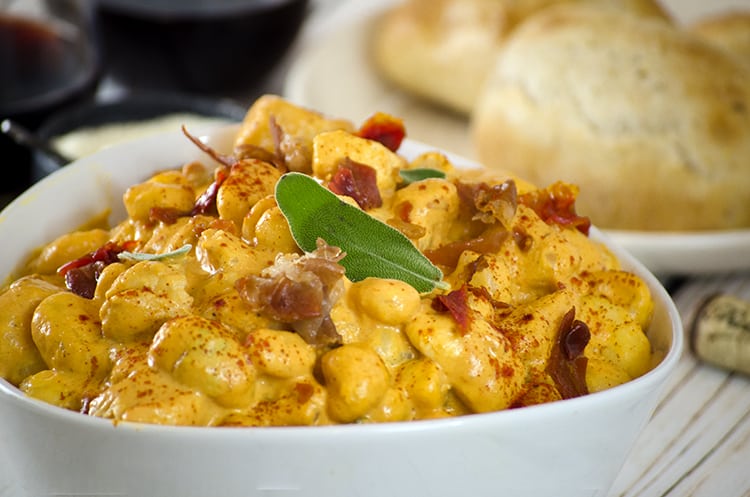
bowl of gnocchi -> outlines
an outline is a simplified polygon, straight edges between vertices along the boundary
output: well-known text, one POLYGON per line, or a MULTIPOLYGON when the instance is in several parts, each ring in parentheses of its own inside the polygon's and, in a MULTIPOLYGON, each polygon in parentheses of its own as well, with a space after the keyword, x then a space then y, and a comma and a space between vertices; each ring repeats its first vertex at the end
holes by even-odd
POLYGON ((206 131, 184 128, 101 150, 39 181, 0 213, 0 237, 6 240, 0 262, 0 455, 19 494, 232 496, 289 495, 309 496, 456 495, 605 496, 654 408, 683 348, 682 328, 677 310, 658 280, 634 259, 607 240, 574 205, 578 187, 561 182, 538 186, 406 139, 406 128, 399 118, 376 112, 362 124, 332 118, 269 94, 254 101, 240 125, 206 131))

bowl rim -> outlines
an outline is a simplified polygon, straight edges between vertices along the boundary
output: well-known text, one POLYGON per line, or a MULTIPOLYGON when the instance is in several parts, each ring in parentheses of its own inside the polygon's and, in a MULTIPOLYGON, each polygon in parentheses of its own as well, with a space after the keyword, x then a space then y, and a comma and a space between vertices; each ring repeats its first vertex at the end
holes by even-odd
MULTIPOLYGON (((640 392, 663 388, 667 378, 675 369, 684 349, 684 335, 683 324, 677 307, 657 277, 640 262, 593 225, 589 236, 594 240, 604 244, 617 258, 623 268, 636 274, 643 279, 651 291, 656 311, 660 308, 667 320, 664 325, 669 327, 669 343, 657 362, 648 372, 623 384, 579 397, 519 408, 436 419, 389 422, 314 426, 271 426, 251 427, 179 426, 118 421, 90 416, 53 405, 27 396, 5 379, 0 378, 0 403, 10 402, 21 408, 70 423, 83 424, 98 429, 117 429, 124 433, 155 433, 197 437, 237 437, 239 433, 262 437, 273 436, 312 436, 342 433, 366 436, 438 429, 513 423, 518 419, 529 421, 534 419, 555 416, 559 413, 580 411, 600 403, 606 403, 614 397, 638 397, 640 392)), ((173 138, 181 132, 167 131, 141 138, 129 143, 116 145, 78 160, 40 180, 0 212, 0 220, 18 204, 25 203, 61 175, 74 173, 104 154, 132 151, 134 147, 160 143, 166 138, 173 138)), ((441 150, 436 146, 406 139, 398 153, 408 157, 427 151, 441 151, 458 167, 483 167, 475 161, 441 150)), ((234 124, 208 130, 208 138, 228 138, 234 134, 240 125, 234 124)))
POLYGON ((175 113, 191 113, 207 117, 222 118, 233 121, 240 121, 244 118, 246 109, 235 99, 192 95, 176 92, 165 92, 154 90, 136 90, 105 99, 89 100, 48 116, 36 131, 41 138, 50 139, 86 127, 145 120, 175 113))

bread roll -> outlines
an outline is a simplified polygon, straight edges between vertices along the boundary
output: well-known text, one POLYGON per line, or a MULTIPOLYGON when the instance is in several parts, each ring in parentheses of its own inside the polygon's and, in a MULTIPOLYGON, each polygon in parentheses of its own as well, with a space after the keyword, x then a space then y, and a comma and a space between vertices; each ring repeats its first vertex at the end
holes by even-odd
POLYGON ((750 64, 750 12, 736 12, 732 11, 723 14, 701 20, 690 27, 690 30, 707 41, 728 51, 742 58, 746 63, 750 64))
POLYGON ((554 4, 567 3, 593 3, 646 16, 667 19, 667 15, 655 0, 408 0, 387 12, 376 22, 371 37, 372 58, 376 68, 384 78, 410 93, 465 115, 469 114, 498 50, 506 36, 532 15, 554 4))
POLYGON ((750 227, 750 68, 736 58, 686 32, 668 25, 581 5, 565 5, 549 9, 523 24, 505 45, 479 99, 472 120, 472 134, 480 161, 507 169, 541 185, 560 179, 579 184, 582 190, 577 206, 603 228, 635 230, 706 230, 750 227))

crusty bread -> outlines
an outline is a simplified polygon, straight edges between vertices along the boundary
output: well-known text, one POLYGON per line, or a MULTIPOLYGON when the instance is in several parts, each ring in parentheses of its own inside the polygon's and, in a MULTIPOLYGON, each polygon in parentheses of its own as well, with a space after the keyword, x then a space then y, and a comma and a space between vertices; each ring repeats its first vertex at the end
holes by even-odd
POLYGON ((668 16, 655 0, 408 0, 383 14, 373 27, 371 41, 372 57, 375 67, 384 78, 410 93, 465 115, 469 114, 500 46, 508 34, 534 14, 555 4, 566 3, 591 3, 626 11, 642 16, 667 20, 668 16))
POLYGON ((700 20, 689 27, 692 32, 712 43, 742 58, 746 63, 750 64, 750 12, 731 11, 725 13, 700 20))
POLYGON ((510 170, 540 185, 561 179, 581 185, 578 208, 600 226, 612 229, 647 230, 697 230, 743 228, 750 227, 750 66, 683 30, 661 23, 580 5, 563 5, 545 10, 523 24, 506 43, 476 105, 472 120, 472 131, 479 159, 486 164, 510 170))

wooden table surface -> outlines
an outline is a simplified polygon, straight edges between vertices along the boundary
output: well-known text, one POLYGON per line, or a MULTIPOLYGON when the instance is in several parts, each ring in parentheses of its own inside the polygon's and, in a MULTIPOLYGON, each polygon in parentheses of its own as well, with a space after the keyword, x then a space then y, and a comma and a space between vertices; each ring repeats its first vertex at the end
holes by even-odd
MULTIPOLYGON (((687 348, 652 418, 637 442, 609 495, 613 497, 731 497, 750 496, 750 377, 700 363, 687 348)), ((687 329, 691 325, 696 309, 705 298, 718 292, 734 295, 750 301, 750 273, 731 275, 698 277, 689 279, 672 295, 687 329)))

